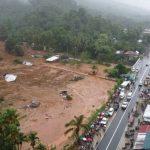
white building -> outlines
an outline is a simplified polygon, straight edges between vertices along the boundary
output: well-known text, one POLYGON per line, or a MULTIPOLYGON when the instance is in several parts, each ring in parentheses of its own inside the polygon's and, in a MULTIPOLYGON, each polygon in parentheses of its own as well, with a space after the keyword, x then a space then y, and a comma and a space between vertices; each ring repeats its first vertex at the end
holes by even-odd
POLYGON ((144 121, 149 122, 150 122, 150 105, 147 105, 147 106, 144 113, 143 117, 144 121))

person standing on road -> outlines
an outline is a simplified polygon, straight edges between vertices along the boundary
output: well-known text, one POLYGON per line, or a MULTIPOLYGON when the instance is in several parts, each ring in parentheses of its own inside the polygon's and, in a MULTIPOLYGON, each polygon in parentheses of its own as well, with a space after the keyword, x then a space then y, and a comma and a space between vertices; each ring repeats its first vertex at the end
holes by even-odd
POLYGON ((128 119, 130 117, 130 113, 128 111, 128 119))

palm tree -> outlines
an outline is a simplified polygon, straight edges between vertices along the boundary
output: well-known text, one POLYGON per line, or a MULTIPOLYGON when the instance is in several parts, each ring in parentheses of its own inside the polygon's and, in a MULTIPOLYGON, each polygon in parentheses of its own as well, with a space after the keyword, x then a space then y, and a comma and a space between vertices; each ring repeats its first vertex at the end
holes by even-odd
POLYGON ((72 120, 64 126, 68 128, 65 133, 66 134, 70 133, 71 131, 72 133, 71 138, 75 139, 75 142, 79 142, 79 135, 82 128, 84 128, 84 129, 88 127, 86 126, 88 125, 84 124, 83 123, 84 116, 82 115, 81 115, 78 117, 75 116, 73 120, 72 120))
POLYGON ((18 148, 18 150, 21 150, 22 148, 22 146, 23 142, 27 142, 27 136, 23 134, 25 133, 20 132, 18 135, 17 139, 17 143, 16 141, 18 148))
POLYGON ((34 149, 36 144, 39 140, 38 136, 37 138, 37 133, 35 132, 30 132, 28 136, 28 141, 29 141, 32 148, 34 149))
POLYGON ((74 144, 68 144, 64 146, 62 150, 74 150, 75 146, 74 144))

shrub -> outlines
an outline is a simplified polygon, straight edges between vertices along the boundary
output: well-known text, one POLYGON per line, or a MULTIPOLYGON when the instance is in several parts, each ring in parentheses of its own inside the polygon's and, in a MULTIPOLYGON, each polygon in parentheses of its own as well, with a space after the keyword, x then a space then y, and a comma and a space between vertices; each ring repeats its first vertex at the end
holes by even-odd
POLYGON ((22 60, 21 60, 17 58, 17 60, 16 58, 13 62, 16 64, 22 64, 23 63, 22 60))
POLYGON ((51 145, 51 146, 50 150, 56 150, 56 146, 55 145, 51 145))
POLYGON ((15 38, 10 38, 6 41, 5 46, 5 48, 8 53, 14 54, 18 56, 23 56, 24 54, 24 52, 22 48, 17 42, 15 38))
POLYGON ((4 60, 3 59, 0 55, 0 61, 4 60))
POLYGON ((46 54, 42 57, 46 59, 52 56, 51 54, 46 54))
POLYGON ((24 52, 21 46, 20 45, 16 45, 14 48, 14 54, 18 56, 24 56, 24 52))
POLYGON ((69 95, 67 95, 66 98, 68 100, 72 100, 72 97, 69 95))
POLYGON ((112 65, 109 63, 105 63, 107 62, 103 63, 103 65, 106 65, 104 66, 110 67, 112 65))
POLYGON ((0 103, 4 101, 4 97, 0 97, 0 103))

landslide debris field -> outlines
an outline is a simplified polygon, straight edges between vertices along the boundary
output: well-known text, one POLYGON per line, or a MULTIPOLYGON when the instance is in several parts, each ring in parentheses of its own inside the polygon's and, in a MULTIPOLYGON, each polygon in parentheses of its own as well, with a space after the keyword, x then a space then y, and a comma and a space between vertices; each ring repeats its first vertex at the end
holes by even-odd
MULTIPOLYGON (((0 56, 2 59, 0 62, 0 97, 4 99, 0 103, 0 109, 13 108, 17 109, 21 116, 21 127, 24 132, 34 131, 38 132, 40 139, 45 143, 49 145, 54 144, 59 148, 68 138, 64 136, 65 126, 63 126, 75 116, 82 114, 86 117, 90 116, 91 112, 97 108, 99 108, 103 103, 107 101, 107 91, 113 87, 114 83, 113 81, 104 80, 94 76, 87 75, 91 70, 91 65, 85 64, 81 64, 80 66, 70 65, 69 64, 65 65, 60 63, 45 63, 45 60, 41 58, 33 58, 29 55, 24 56, 23 60, 27 60, 33 63, 33 66, 26 66, 22 64, 14 64, 14 60, 17 57, 7 54, 4 50, 4 43, 0 42, 0 56), (9 82, 9 83, 5 81, 4 75, 9 73, 17 75, 17 79, 13 82, 9 82), (70 101, 64 100, 60 93, 63 89, 73 98, 70 101), (76 76, 81 76, 84 78, 76 82, 71 80, 76 76), (29 107, 33 101, 33 103, 39 102, 36 108, 29 107)), ((104 71, 107 67, 99 65, 98 68, 98 75, 105 77, 104 71)))

